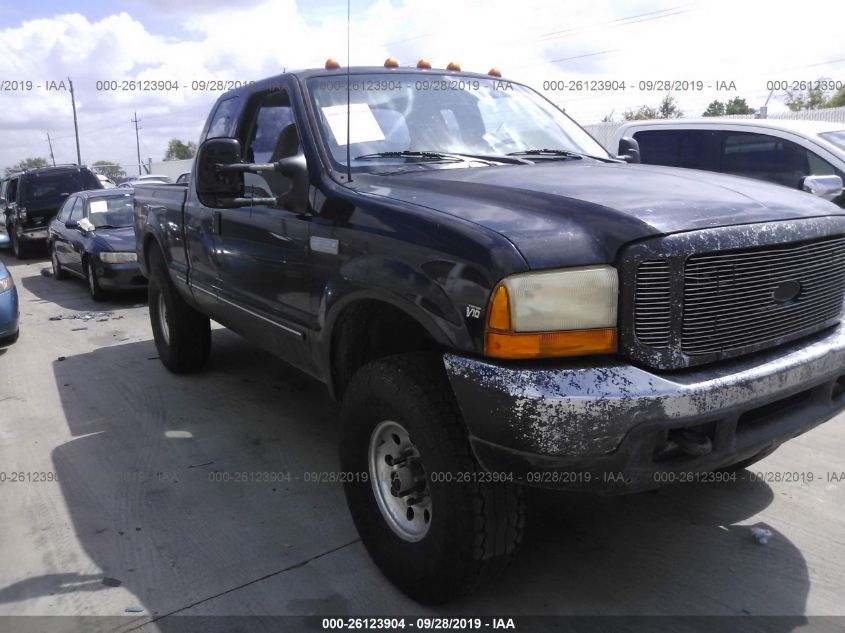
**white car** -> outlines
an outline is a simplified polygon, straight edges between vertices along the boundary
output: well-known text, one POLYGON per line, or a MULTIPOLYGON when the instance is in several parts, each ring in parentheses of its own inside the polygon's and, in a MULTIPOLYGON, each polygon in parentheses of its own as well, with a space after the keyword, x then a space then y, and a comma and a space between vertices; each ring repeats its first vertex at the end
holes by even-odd
POLYGON ((160 175, 145 175, 125 181, 119 184, 117 188, 125 188, 130 189, 140 184, 170 184, 170 180, 169 177, 160 175))
POLYGON ((831 200, 845 208, 845 197, 841 184, 845 177, 845 124, 817 121, 778 119, 734 119, 704 118, 687 119, 631 121, 621 126, 612 138, 611 148, 619 148, 619 154, 630 154, 630 144, 622 139, 633 139, 638 143, 640 163, 700 169, 759 179, 811 192, 831 200))
POLYGON ((104 189, 116 188, 115 182, 106 176, 102 174, 96 174, 96 176, 100 182, 104 189))

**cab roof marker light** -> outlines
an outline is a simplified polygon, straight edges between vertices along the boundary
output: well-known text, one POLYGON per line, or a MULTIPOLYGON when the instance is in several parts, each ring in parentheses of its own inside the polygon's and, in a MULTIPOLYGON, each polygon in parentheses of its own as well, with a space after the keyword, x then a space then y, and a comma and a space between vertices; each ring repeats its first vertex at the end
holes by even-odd
POLYGON ((416 67, 418 69, 431 69, 432 67, 429 61, 427 61, 424 57, 417 62, 416 67))
POLYGON ((487 74, 491 76, 497 77, 500 78, 502 77, 502 74, 500 70, 494 67, 489 70, 487 74))
POLYGON ((384 67, 387 68, 398 68, 399 66, 399 61, 392 57, 388 57, 384 62, 384 67))
POLYGON ((340 63, 336 60, 332 58, 328 58, 325 63, 325 70, 336 70, 341 68, 340 63))
POLYGON ((446 69, 452 71, 461 71, 461 65, 455 62, 451 62, 447 65, 446 69))

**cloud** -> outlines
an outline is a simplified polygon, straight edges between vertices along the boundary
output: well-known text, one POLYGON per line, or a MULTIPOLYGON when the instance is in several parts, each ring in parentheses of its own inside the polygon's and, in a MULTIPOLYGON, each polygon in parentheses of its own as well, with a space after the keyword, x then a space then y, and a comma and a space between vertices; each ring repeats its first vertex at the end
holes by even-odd
MULTIPOLYGON (((548 81, 598 79, 625 81, 627 91, 545 90, 545 94, 579 120, 590 124, 609 112, 659 102, 664 93, 637 90, 640 80, 735 81, 736 92, 723 93, 711 88, 679 92, 675 95, 686 113, 697 115, 715 98, 726 99, 738 94, 757 107, 767 98, 766 80, 814 79, 822 75, 844 80, 845 61, 836 38, 819 30, 819 15, 828 24, 845 22, 845 4, 807 0, 798 12, 789 5, 721 0, 695 3, 682 0, 636 0, 632 2, 554 3, 543 0, 427 0, 353 0, 350 49, 353 65, 377 65, 390 55, 411 66, 422 56, 441 68, 454 59, 466 70, 484 71, 499 66, 507 76, 542 90, 548 81)), ((161 159, 170 137, 195 140, 218 93, 190 89, 194 79, 252 80, 281 73, 284 68, 321 66, 328 56, 346 62, 345 3, 300 6, 293 0, 255 0, 233 7, 229 1, 155 0, 142 5, 94 21, 77 11, 29 21, 0 31, 0 80, 28 80, 43 87, 29 91, 0 91, 1 168, 26 157, 47 155, 46 131, 52 134, 57 161, 76 161, 69 93, 43 89, 46 82, 73 79, 76 92, 83 160, 135 161, 134 112, 141 120, 142 158, 161 159), (107 80, 161 80, 177 82, 180 90, 166 92, 97 90, 107 80), (161 16, 178 23, 167 35, 153 31, 161 16)), ((769 109, 784 107, 776 94, 769 109)))

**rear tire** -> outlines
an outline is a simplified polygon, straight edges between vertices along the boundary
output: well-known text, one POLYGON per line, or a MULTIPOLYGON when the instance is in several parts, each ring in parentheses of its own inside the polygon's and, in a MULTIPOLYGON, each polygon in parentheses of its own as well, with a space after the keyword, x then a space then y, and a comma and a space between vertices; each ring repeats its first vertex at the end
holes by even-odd
POLYGON ((201 370, 208 360, 211 346, 210 320, 185 302, 174 286, 160 251, 155 248, 150 252, 150 277, 148 285, 148 293, 150 317, 155 342, 161 362, 173 373, 189 373, 201 370))
POLYGON ((50 254, 53 273, 53 277, 58 280, 62 280, 67 279, 68 275, 67 271, 63 268, 58 260, 58 257, 56 252, 54 243, 50 243, 49 248, 50 254))
POLYGON ((26 259, 29 255, 28 245, 21 242, 17 234, 14 226, 10 225, 7 229, 10 239, 12 245, 12 249, 16 259, 21 260, 26 259))
POLYGON ((525 520, 525 504, 522 488, 511 483, 492 482, 472 455, 465 427, 438 355, 412 354, 388 358, 366 365, 355 374, 346 390, 343 405, 343 428, 340 449, 341 471, 347 476, 344 486, 349 509, 366 548, 385 576, 410 597, 425 604, 440 604, 466 594, 502 573, 521 542, 525 520), (374 482, 389 481, 380 493, 374 482))

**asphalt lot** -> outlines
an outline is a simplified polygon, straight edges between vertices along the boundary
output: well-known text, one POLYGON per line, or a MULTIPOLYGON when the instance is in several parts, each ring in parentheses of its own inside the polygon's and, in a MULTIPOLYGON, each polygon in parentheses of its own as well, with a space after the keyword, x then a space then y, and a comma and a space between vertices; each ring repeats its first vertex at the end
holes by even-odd
POLYGON ((17 262, 7 250, 0 254, 15 278, 20 293, 22 326, 20 342, 0 353, 0 470, 7 478, 0 486, 0 615, 121 615, 122 628, 166 631, 179 615, 389 615, 393 614, 508 615, 784 615, 774 630, 794 630, 806 615, 845 615, 845 481, 829 481, 831 472, 845 478, 845 417, 841 416, 781 448, 751 471, 813 473, 814 482, 753 482, 745 471, 735 484, 677 484, 653 493, 611 499, 531 491, 529 522, 524 548, 507 576, 474 596, 435 611, 408 600, 383 579, 364 551, 348 514, 340 485, 305 481, 307 474, 336 470, 337 410, 324 388, 225 329, 214 330, 211 361, 204 374, 171 376, 156 358, 143 293, 95 304, 80 280, 56 281, 49 276, 47 258, 17 262), (755 525, 772 531, 768 545, 757 544, 749 531, 755 525), (290 473, 291 481, 267 481, 271 473, 290 473), (9 481, 13 473, 26 473, 25 481, 9 481))

